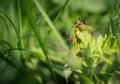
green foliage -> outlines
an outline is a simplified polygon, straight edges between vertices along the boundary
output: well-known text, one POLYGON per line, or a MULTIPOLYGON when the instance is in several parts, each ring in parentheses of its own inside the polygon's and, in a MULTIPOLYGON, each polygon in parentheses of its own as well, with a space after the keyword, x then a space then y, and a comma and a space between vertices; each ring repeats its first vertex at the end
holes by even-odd
POLYGON ((25 83, 34 84, 42 84, 42 80, 39 76, 35 75, 29 76, 28 74, 28 77, 23 78, 20 82, 19 80, 19 84, 27 84, 25 83))
POLYGON ((31 84, 48 84, 49 82, 55 84, 78 84, 76 83, 85 84, 113 84, 111 83, 119 84, 120 82, 119 77, 120 79, 120 59, 119 61, 120 55, 120 33, 119 35, 120 29, 120 0, 9 0, 0 0, 0 84, 17 84, 15 83, 24 84, 28 83, 31 84), (70 45, 65 44, 66 40, 71 42, 71 38, 74 31, 74 21, 79 17, 87 20, 89 25, 96 30, 90 32, 88 31, 81 32, 77 32, 77 36, 80 41, 75 45, 70 45), (70 36, 68 38, 63 39, 66 35, 70 36))

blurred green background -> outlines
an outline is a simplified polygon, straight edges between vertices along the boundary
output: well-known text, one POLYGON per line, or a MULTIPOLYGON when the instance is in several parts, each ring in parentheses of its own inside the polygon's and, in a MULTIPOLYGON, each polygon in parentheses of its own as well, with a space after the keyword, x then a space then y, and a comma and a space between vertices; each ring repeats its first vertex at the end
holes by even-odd
MULTIPOLYGON (((120 30, 120 0, 0 0, 0 84, 79 84, 77 83, 84 84, 119 84, 120 82, 120 40, 119 36, 120 30), (108 49, 110 53, 107 55, 107 59, 99 60, 101 57, 98 55, 99 61, 96 62, 96 67, 92 67, 94 73, 88 71, 92 69, 91 68, 83 66, 79 70, 81 71, 79 77, 78 75, 77 79, 80 79, 76 81, 76 75, 79 73, 73 72, 77 70, 67 66, 67 69, 66 66, 69 61, 70 51, 69 47, 66 43, 66 34, 71 36, 74 31, 74 26, 75 28, 74 21, 79 18, 86 20, 88 24, 96 30, 90 32, 92 36, 90 38, 98 39, 100 35, 104 40, 99 40, 104 43, 106 42, 110 42, 109 49, 108 46, 104 49, 106 50, 108 49), (111 64, 105 63, 112 59, 111 64)), ((84 50, 84 52, 86 48, 86 52, 93 48, 87 46, 84 50)), ((78 60, 72 60, 75 61, 80 61, 78 60)), ((85 61, 87 65, 87 61, 85 61)), ((106 55, 105 53, 102 54, 106 55)), ((81 58, 83 57, 78 57, 81 58)))

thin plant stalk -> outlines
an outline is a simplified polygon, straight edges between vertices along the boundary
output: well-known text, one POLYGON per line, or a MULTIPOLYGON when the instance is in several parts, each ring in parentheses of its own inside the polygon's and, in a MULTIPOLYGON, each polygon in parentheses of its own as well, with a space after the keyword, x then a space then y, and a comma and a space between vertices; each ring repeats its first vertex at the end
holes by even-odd
MULTIPOLYGON (((20 38, 18 46, 19 46, 19 47, 24 49, 24 44, 23 39, 21 39, 23 35, 22 30, 23 30, 22 27, 22 20, 21 13, 20 0, 17 1, 18 11, 18 21, 19 33, 19 38, 20 36, 19 40, 20 38)), ((25 66, 25 52, 23 51, 21 51, 21 56, 22 56, 21 60, 24 66, 25 66)))
POLYGON ((46 21, 54 33, 57 38, 63 46, 65 49, 69 49, 65 46, 65 43, 63 39, 60 35, 56 29, 56 28, 53 23, 50 19, 47 14, 41 6, 38 1, 39 0, 33 0, 35 4, 40 12, 44 17, 46 21))

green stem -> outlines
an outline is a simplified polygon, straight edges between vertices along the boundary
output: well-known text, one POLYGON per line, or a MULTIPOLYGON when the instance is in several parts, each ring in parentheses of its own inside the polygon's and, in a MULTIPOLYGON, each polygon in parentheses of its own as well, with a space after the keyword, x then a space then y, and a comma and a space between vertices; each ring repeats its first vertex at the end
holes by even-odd
POLYGON ((4 12, 0 11, 0 13, 4 15, 6 17, 13 27, 13 29, 14 29, 18 39, 19 37, 19 35, 17 30, 13 22, 12 21, 4 12))
MULTIPOLYGON (((30 17, 30 21, 33 23, 31 23, 33 31, 34 32, 36 37, 37 37, 38 42, 41 47, 44 54, 46 58, 46 60, 48 63, 52 63, 49 58, 47 54, 47 50, 46 50, 42 41, 39 36, 39 32, 35 29, 37 28, 35 22, 35 20, 31 18, 30 17)), ((55 74, 51 67, 48 67, 53 77, 56 84, 58 84, 57 81, 55 74)))
POLYGON ((65 4, 64 5, 61 9, 57 16, 56 17, 54 21, 54 23, 58 20, 63 12, 67 5, 70 0, 66 0, 65 4))
POLYGON ((60 35, 56 29, 56 28, 53 23, 50 19, 47 14, 41 6, 38 1, 39 0, 33 0, 35 4, 40 12, 44 17, 46 21, 52 30, 55 34, 55 35, 57 38, 61 43, 63 45, 65 49, 69 49, 65 46, 65 43, 63 39, 60 35))
MULTIPOLYGON (((21 13, 20 0, 17 1, 18 11, 18 21, 19 33, 19 40, 18 44, 19 42, 18 46, 19 48, 23 48, 24 50, 24 46, 23 39, 21 39, 23 34, 22 33, 22 20, 21 13)), ((24 66, 25 66, 25 55, 24 51, 21 51, 21 56, 22 56, 21 60, 24 66)))

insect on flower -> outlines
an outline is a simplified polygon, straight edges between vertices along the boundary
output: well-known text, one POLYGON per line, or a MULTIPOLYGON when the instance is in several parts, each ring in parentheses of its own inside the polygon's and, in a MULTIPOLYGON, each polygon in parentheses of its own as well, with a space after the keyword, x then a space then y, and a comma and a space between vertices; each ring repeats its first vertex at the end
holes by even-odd
POLYGON ((75 30, 72 36, 72 43, 74 44, 78 43, 79 39, 80 40, 77 35, 77 32, 82 32, 86 30, 94 30, 92 27, 88 26, 86 21, 78 19, 75 21, 75 30))

